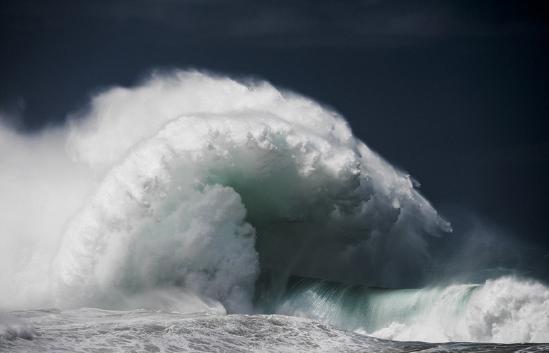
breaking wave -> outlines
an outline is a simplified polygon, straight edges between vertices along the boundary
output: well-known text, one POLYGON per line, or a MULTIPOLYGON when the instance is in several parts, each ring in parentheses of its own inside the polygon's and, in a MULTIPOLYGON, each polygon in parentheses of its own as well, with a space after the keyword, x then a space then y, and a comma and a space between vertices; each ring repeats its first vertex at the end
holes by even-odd
POLYGON ((330 282, 306 279, 301 279, 292 284, 287 292, 273 303, 269 303, 270 309, 280 314, 318 319, 344 329, 392 340, 419 340, 429 342, 465 341, 510 343, 515 342, 549 342, 549 289, 539 283, 510 277, 502 277, 482 284, 458 284, 446 286, 415 289, 393 289, 371 288, 358 285, 346 285, 330 282))
MULTIPOLYGON (((1 250, 0 273, 5 280, 0 295, 0 308, 10 309, 54 306, 62 308, 96 307, 123 310, 147 308, 185 312, 248 313, 263 309, 253 308, 257 277, 266 271, 381 287, 410 287, 424 283, 432 267, 428 238, 452 231, 450 226, 418 192, 410 176, 390 165, 353 135, 346 121, 332 110, 296 94, 279 90, 265 82, 243 81, 189 71, 155 75, 136 88, 113 88, 93 98, 89 106, 75 115, 65 127, 44 131, 36 136, 22 136, 6 129, 0 129, 0 164, 7 166, 0 179, 0 223, 4 224, 6 244, 1 250)), ((367 292, 365 302, 383 312, 346 313, 342 318, 326 318, 346 328, 363 329, 378 336, 399 339, 443 339, 499 340, 508 328, 495 330, 483 326, 491 315, 515 326, 529 321, 530 336, 512 336, 522 340, 539 340, 538 325, 528 315, 542 307, 547 311, 546 287, 534 288, 535 296, 523 299, 527 306, 500 312, 474 306, 499 281, 479 287, 463 286, 433 289, 367 292), (407 307, 418 295, 420 304, 435 295, 442 301, 453 293, 467 302, 465 320, 478 311, 478 335, 463 336, 460 330, 427 336, 410 322, 430 316, 430 310, 418 309, 420 314, 407 314, 407 307), (404 314, 390 307, 401 304, 404 314), (371 324, 358 325, 364 319, 371 324)), ((326 285, 321 282, 299 290, 277 309, 294 315, 315 316, 317 310, 342 313, 347 306, 309 298, 326 285), (321 301, 331 308, 317 307, 321 301)), ((336 292, 346 298, 347 289, 336 288, 336 292)))
MULTIPOLYGON (((155 76, 138 88, 114 88, 94 98, 89 106, 63 130, 45 133, 42 140, 63 141, 67 163, 64 179, 72 178, 71 168, 87 168, 89 181, 79 206, 59 216, 62 227, 38 230, 44 235, 37 243, 48 245, 50 259, 39 248, 40 260, 30 250, 28 266, 13 269, 17 278, 3 297, 3 306, 30 281, 35 286, 31 294, 41 291, 56 306, 98 305, 112 307, 136 306, 142 300, 157 304, 156 295, 162 291, 162 302, 171 307, 176 289, 182 289, 199 310, 222 307, 232 312, 250 312, 255 280, 262 267, 327 278, 348 272, 350 281, 355 279, 378 285, 393 285, 420 277, 428 261, 425 237, 450 228, 415 189, 409 176, 392 167, 353 136, 345 120, 334 112, 300 96, 278 90, 265 82, 244 82, 192 72, 179 72, 170 76, 155 76), (35 269, 47 272, 37 276, 35 269)), ((47 200, 51 207, 64 200, 47 200)))

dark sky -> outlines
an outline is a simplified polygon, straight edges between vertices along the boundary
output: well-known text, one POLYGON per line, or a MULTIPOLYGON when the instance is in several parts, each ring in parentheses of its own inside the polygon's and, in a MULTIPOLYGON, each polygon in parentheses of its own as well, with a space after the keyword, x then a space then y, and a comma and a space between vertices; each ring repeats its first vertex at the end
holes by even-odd
POLYGON ((549 235, 547 231, 549 182, 549 1, 512 1, 298 1, 134 0, 90 1, 0 0, 0 111, 14 117, 11 122, 24 132, 32 132, 49 125, 62 123, 68 113, 83 106, 92 93, 114 84, 133 85, 154 68, 195 67, 233 75, 251 75, 267 79, 276 85, 297 91, 335 108, 349 120, 355 134, 393 163, 411 173, 422 185, 422 192, 456 223, 452 216, 458 210, 473 214, 543 248, 549 249, 549 235))

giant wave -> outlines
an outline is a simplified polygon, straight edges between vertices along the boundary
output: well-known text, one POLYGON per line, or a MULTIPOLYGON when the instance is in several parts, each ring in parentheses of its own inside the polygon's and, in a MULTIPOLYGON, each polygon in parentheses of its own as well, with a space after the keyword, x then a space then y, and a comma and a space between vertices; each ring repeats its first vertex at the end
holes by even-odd
MULTIPOLYGON (((0 178, 0 220, 6 245, 1 251, 0 272, 3 278, 0 307, 9 310, 52 306, 69 309, 89 306, 122 310, 144 308, 193 313, 250 313, 267 310, 254 303, 257 279, 265 270, 281 274, 281 282, 291 275, 390 288, 414 287, 424 283, 432 266, 428 239, 452 231, 450 226, 417 190, 411 177, 388 163, 354 136, 346 121, 332 110, 306 98, 261 81, 232 79, 193 71, 180 71, 167 74, 157 73, 136 88, 112 88, 94 97, 88 107, 73 115, 66 127, 45 130, 36 136, 21 136, 8 129, 0 129, 0 165, 6 166, 0 178), (15 156, 7 151, 17 147, 15 156)), ((387 338, 437 340, 443 337, 427 325, 401 328, 413 319, 400 320, 385 319, 384 326, 361 327, 369 333, 387 338)), ((547 288, 537 283, 543 295, 532 304, 527 296, 510 309, 533 334, 520 336, 520 340, 543 341, 547 320, 531 320, 521 312, 547 312, 547 288)), ((287 314, 316 317, 305 295, 309 288, 277 308, 287 314)), ((476 336, 446 335, 452 339, 499 341, 500 331, 476 336)), ((382 311, 398 292, 382 293, 379 299, 367 301, 382 311)), ((340 320, 327 320, 346 329, 356 316, 348 315, 340 320)), ((330 303, 331 310, 342 310, 338 303, 330 303)))

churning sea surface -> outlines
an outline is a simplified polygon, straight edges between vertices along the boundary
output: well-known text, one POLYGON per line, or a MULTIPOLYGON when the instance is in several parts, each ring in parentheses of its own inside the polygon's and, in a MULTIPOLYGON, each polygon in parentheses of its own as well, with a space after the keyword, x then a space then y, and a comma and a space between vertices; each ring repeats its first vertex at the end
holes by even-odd
POLYGON ((8 328, 4 327, 0 340, 0 350, 7 352, 396 352, 549 352, 549 344, 508 344, 404 342, 385 340, 338 329, 330 325, 309 319, 279 315, 199 315, 157 312, 144 310, 116 311, 93 309, 83 309, 63 311, 53 309, 12 312, 11 316, 25 320, 8 328))

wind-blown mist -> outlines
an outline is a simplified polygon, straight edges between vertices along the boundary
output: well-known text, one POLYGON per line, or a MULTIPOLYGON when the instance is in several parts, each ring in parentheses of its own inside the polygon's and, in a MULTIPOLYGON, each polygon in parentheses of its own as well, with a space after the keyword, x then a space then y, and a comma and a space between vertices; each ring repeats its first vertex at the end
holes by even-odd
MULTIPOLYGON (((242 81, 194 72, 175 72, 168 75, 154 75, 139 87, 110 89, 94 97, 88 107, 73 116, 66 126, 23 137, 7 129, 0 130, 0 217, 2 245, 0 249, 0 308, 9 309, 53 306, 67 309, 88 306, 117 309, 156 308, 183 312, 246 313, 254 311, 255 284, 261 272, 295 275, 382 287, 408 287, 422 284, 432 269, 428 238, 450 232, 450 226, 416 190, 410 176, 394 168, 353 135, 346 121, 335 112, 295 93, 278 90, 266 82, 242 81)), ((429 339, 428 335, 414 335, 411 328, 399 337, 429 339)), ((456 337, 473 340, 490 338, 464 334, 456 337)), ((549 323, 537 321, 531 324, 544 329, 549 323)))

